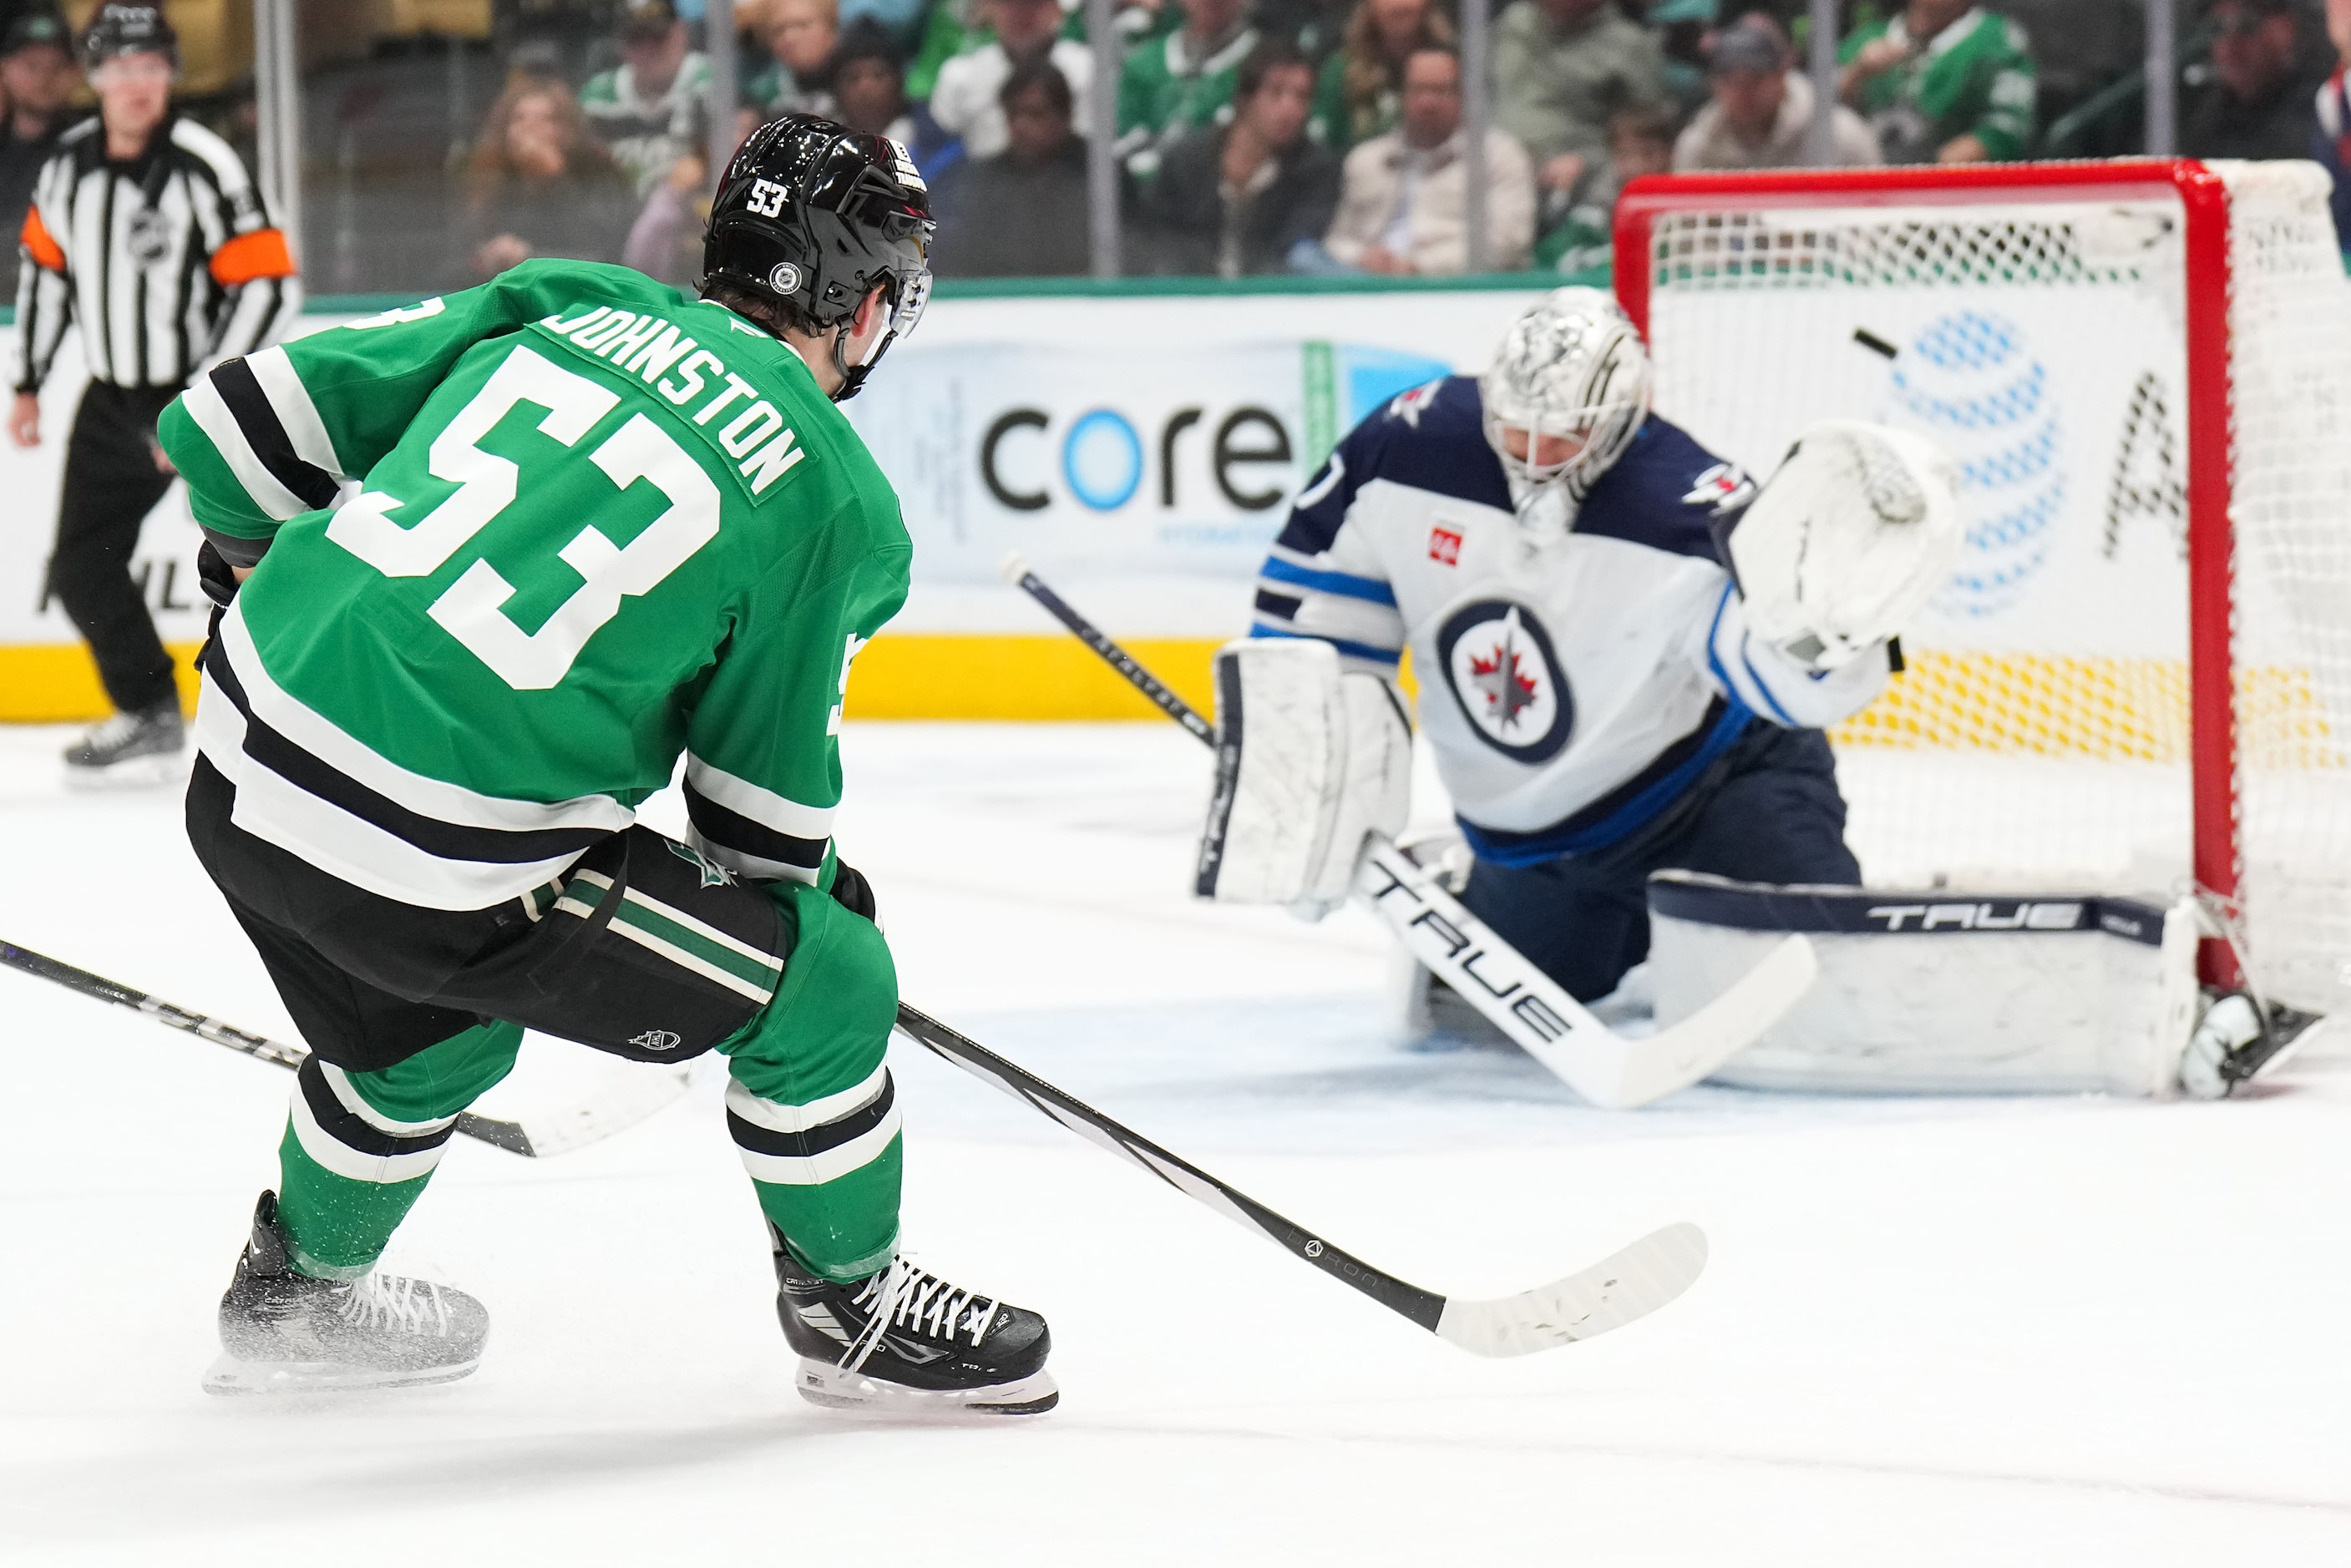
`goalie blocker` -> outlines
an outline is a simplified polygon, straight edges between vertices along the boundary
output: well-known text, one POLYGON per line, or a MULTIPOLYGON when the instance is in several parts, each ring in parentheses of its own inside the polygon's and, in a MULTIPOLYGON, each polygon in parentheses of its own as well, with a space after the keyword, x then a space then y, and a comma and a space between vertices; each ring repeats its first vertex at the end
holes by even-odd
POLYGON ((1651 981, 1660 1027, 1702 1005, 1788 932, 1806 933, 1820 961, 1816 982, 1791 1012, 1714 1075, 1717 1082, 1756 1089, 1858 1093, 2108 1093, 2164 1097, 2180 1091, 2183 1058, 2198 1023, 2197 916, 2191 901, 2165 909, 2121 898, 1767 886, 1669 870, 1650 878, 1651 981))

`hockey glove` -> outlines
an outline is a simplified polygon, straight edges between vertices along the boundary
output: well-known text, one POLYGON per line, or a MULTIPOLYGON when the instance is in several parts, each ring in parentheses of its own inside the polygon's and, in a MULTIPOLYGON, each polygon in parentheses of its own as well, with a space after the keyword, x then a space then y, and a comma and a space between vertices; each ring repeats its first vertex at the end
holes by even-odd
POLYGON ((1797 664, 1815 672, 1839 669, 1901 633, 1953 570, 1963 539, 1957 465, 1939 447, 1914 432, 1855 421, 1824 421, 1810 427, 1730 533, 1728 552, 1752 631, 1797 664))
POLYGON ((864 875, 845 862, 836 858, 834 880, 831 891, 834 899, 853 913, 878 924, 876 901, 869 881, 864 875))

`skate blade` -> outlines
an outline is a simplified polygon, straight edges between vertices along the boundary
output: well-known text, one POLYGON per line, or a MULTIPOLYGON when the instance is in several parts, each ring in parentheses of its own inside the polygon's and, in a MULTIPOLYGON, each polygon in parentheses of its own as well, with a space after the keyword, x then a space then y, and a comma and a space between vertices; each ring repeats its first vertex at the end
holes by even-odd
POLYGON ((1052 1409, 1058 1403, 1058 1387, 1050 1375, 1041 1370, 1027 1377, 1002 1384, 955 1390, 927 1390, 881 1379, 825 1362, 803 1358, 795 1385, 802 1398, 822 1407, 887 1418, 943 1420, 1037 1416, 1052 1409))
POLYGON ((360 1391, 425 1386, 449 1382, 469 1376, 479 1367, 479 1357, 459 1364, 413 1370, 370 1368, 331 1362, 249 1362, 223 1354, 207 1371, 201 1385, 207 1393, 224 1396, 271 1396, 360 1391))
POLYGON ((185 783, 189 766, 184 752, 131 759, 106 767, 64 766, 65 785, 70 791, 96 793, 155 789, 185 783))

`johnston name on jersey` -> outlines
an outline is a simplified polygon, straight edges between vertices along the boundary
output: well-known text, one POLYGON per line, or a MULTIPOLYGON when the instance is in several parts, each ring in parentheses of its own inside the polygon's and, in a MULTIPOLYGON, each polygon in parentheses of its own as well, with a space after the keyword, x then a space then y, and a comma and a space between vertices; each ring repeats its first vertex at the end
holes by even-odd
POLYGON ((858 438, 790 348, 737 316, 614 265, 539 261, 479 288, 374 317, 222 365, 168 410, 160 435, 188 483, 196 520, 234 564, 259 563, 222 619, 195 726, 202 753, 236 786, 236 825, 358 887, 414 906, 482 909, 543 887, 669 780, 683 750, 695 844, 717 874, 829 881, 831 823, 841 785, 836 738, 851 659, 905 598, 911 547, 893 493, 858 438))
POLYGON ((1511 866, 1606 849, 1657 816, 1758 719, 1793 728, 1832 723, 1865 705, 1884 685, 1888 663, 1882 651, 1817 677, 1748 632, 1742 604, 1715 543, 1756 493, 1750 479, 1663 419, 1649 416, 1618 462, 1593 481, 1566 535, 1538 545, 1517 520, 1502 466, 1485 440, 1478 383, 1456 376, 1404 393, 1349 433, 1299 497, 1259 578, 1253 635, 1330 640, 1352 669, 1391 674, 1408 643, 1420 685, 1419 717, 1467 836, 1479 857, 1511 866))

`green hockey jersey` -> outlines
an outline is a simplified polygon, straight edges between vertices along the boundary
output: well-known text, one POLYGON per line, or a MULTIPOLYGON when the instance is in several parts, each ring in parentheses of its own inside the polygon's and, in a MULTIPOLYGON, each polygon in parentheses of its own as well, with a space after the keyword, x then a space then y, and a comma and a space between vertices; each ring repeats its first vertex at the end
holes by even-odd
POLYGON ((836 734, 852 659, 905 598, 911 547, 893 492, 857 436, 790 348, 734 314, 614 265, 551 261, 525 264, 480 288, 369 317, 222 365, 171 406, 159 431, 205 531, 234 564, 258 563, 221 621, 195 724, 202 756, 236 785, 236 824, 350 883, 409 904, 449 909, 484 909, 546 884, 671 779, 682 751, 695 846, 717 867, 756 877, 829 881, 831 822, 841 787, 836 734))
POLYGON ((1876 130, 1887 163, 1932 162, 1946 143, 1964 135, 1976 135, 1994 161, 2022 158, 2034 137, 2037 90, 2034 61, 2023 28, 2001 15, 1973 7, 1922 45, 1910 36, 1904 15, 1858 28, 1840 47, 1840 59, 1847 63, 1877 39, 1890 38, 1910 51, 1900 63, 1866 80, 1857 107, 1876 130))

